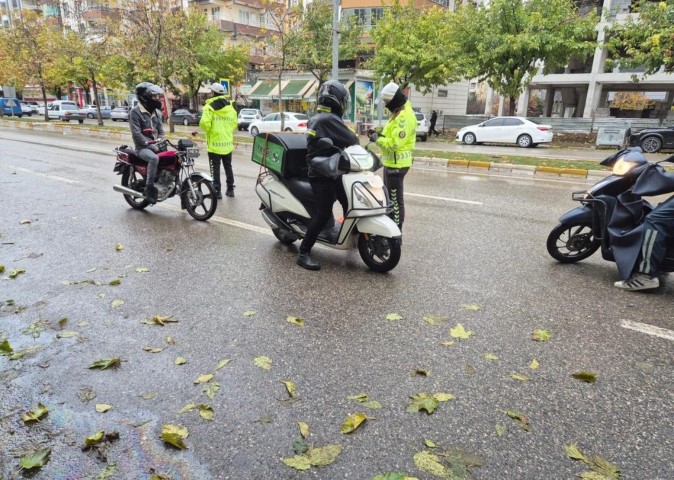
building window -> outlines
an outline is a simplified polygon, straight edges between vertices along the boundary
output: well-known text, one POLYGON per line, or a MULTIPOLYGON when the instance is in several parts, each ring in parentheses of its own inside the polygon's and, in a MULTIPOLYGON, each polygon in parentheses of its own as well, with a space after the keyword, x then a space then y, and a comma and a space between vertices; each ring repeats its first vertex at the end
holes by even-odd
POLYGON ((240 10, 239 11, 239 23, 246 25, 249 25, 250 19, 250 15, 248 11, 240 10))
POLYGON ((212 15, 212 21, 219 21, 220 19, 220 7, 215 7, 211 9, 212 15))
POLYGON ((447 98, 448 94, 448 90, 444 89, 439 89, 437 92, 437 97, 440 98, 447 98))

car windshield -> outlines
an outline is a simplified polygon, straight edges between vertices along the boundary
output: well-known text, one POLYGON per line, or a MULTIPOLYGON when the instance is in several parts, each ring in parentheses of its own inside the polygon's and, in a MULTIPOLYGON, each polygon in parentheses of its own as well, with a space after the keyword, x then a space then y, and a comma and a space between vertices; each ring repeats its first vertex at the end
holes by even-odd
POLYGON ((416 119, 419 120, 419 121, 424 119, 424 115, 420 113, 416 113, 415 116, 416 114, 416 119))
POLYGON ((257 111, 256 110, 246 109, 242 109, 240 113, 243 115, 256 115, 257 113, 257 111))
POLYGON ((310 118, 306 115, 302 114, 294 114, 294 117, 298 120, 307 120, 310 118))
POLYGON ((61 107, 62 110, 78 110, 78 108, 76 105, 72 104, 62 104, 61 107))

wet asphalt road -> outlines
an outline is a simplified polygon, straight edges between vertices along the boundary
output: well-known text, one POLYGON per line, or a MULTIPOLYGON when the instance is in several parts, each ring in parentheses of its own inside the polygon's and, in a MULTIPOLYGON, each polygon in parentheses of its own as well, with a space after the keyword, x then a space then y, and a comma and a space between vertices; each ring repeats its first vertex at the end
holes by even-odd
POLYGON ((115 479, 148 479, 154 470, 174 479, 368 479, 395 470, 420 479, 438 478, 417 468, 412 458, 428 439, 437 444, 436 455, 457 446, 483 460, 467 479, 570 479, 590 468, 567 457, 564 445, 576 444, 588 456, 598 455, 616 464, 625 479, 669 479, 674 477, 674 377, 674 342, 621 327, 626 320, 674 330, 671 281, 654 294, 630 294, 613 289, 617 269, 597 256, 576 265, 557 265, 545 251, 545 238, 560 214, 574 206, 569 193, 587 187, 584 183, 490 176, 415 168, 406 179, 407 218, 401 264, 388 275, 371 274, 356 253, 315 249, 322 271, 309 272, 295 266, 296 247, 282 247, 265 227, 253 189, 257 168, 242 152, 235 155, 236 198, 223 200, 214 219, 201 224, 180 211, 176 200, 140 212, 132 210, 111 187, 121 179, 112 173, 114 142, 0 130, 0 266, 0 335, 15 349, 40 348, 17 361, 0 356, 0 471, 5 479, 22 477, 16 471, 20 456, 36 448, 51 447, 51 461, 30 478, 41 479, 94 479, 107 464, 116 463, 115 479), (299 473, 280 461, 293 456, 293 441, 299 434, 297 422, 307 422, 314 447, 337 444, 343 449, 334 463, 299 473), (405 412, 410 396, 423 392, 455 394, 432 414, 405 412), (168 449, 158 438, 163 424, 186 425, 188 450, 168 449), (96 453, 79 450, 86 437, 100 430, 120 432, 120 438, 96 453), (364 412, 371 419, 350 435, 339 433, 348 413, 364 412), (25 426, 20 416, 40 402, 51 410, 38 425, 25 426), (221 386, 211 401, 193 381, 209 372, 221 386), (214 421, 202 420, 196 410, 177 414, 188 403, 212 405, 214 421), (96 359, 121 357, 119 368, 101 371, 86 369, 96 359), (503 412, 512 408, 528 418, 532 432, 526 432, 503 412), (346 397, 364 393, 384 408, 374 411, 346 397), (457 342, 448 331, 459 322, 475 336, 457 342), (164 327, 140 323, 155 314, 179 320, 164 327), (570 375, 581 370, 597 373, 596 384, 581 383, 570 375), (553 337, 545 343, 531 341, 532 330, 547 328, 553 337), (262 355, 272 359, 271 371, 256 367, 253 360, 262 355), (291 401, 282 380, 295 383, 299 397, 291 401), (428 325, 423 316, 447 317, 445 324, 428 325), (286 322, 286 316, 302 317, 304 328, 286 322), (113 405, 108 413, 95 412, 97 402, 113 405), (57 339, 62 330, 79 332, 75 337, 57 339), (14 279, 6 278, 12 269, 26 269, 14 279), (530 378, 525 382, 509 377, 515 372, 530 378), (385 320, 388 313, 398 313, 403 320, 385 320), (428 377, 412 374, 417 369, 431 371, 428 377), (160 353, 145 352, 143 347, 164 348, 160 353), (221 359, 233 361, 216 371, 221 359), (174 365, 180 355, 188 363, 174 365))

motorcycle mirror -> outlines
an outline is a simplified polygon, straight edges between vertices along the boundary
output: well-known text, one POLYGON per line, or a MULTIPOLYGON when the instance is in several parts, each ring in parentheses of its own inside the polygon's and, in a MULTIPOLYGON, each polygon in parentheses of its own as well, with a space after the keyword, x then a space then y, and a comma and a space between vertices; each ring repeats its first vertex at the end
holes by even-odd
POLYGON ((321 149, 325 149, 333 147, 333 141, 329 138, 323 137, 318 140, 318 145, 321 149))

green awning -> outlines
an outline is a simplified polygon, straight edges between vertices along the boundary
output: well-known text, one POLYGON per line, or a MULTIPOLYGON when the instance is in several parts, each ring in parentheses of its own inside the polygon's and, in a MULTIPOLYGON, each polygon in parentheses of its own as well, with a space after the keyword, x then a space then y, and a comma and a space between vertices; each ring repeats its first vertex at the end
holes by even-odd
POLYGON ((278 82, 274 81, 259 81, 251 90, 247 98, 254 100, 270 99, 274 96, 278 96, 278 82))
POLYGON ((300 99, 303 97, 303 93, 308 89, 313 80, 291 80, 286 83, 281 92, 282 99, 300 99))

